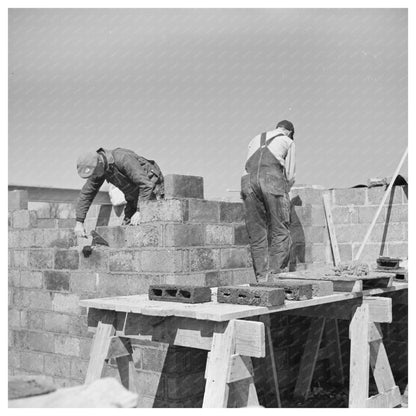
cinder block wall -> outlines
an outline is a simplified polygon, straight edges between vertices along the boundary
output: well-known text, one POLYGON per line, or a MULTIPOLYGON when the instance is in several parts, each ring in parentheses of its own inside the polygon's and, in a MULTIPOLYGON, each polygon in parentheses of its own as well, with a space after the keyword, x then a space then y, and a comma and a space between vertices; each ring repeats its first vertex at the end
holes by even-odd
MULTIPOLYGON (((142 225, 135 227, 120 227, 122 216, 110 206, 93 206, 87 218, 87 230, 95 229, 110 243, 110 248, 99 248, 87 259, 80 254, 85 241, 78 241, 73 232, 75 213, 74 204, 52 204, 27 201, 24 194, 9 193, 9 374, 47 374, 57 385, 66 386, 84 383, 92 336, 87 330, 87 310, 78 306, 79 299, 146 293, 150 284, 169 283, 213 286, 246 283, 254 279, 247 243, 242 204, 203 200, 202 178, 167 175, 167 200, 142 204, 142 225)), ((196 407, 202 404, 206 352, 177 347, 168 349, 167 344, 135 341, 134 346, 134 360, 139 376, 143 380, 140 405, 144 407, 196 407)), ((331 262, 331 254, 322 203, 322 190, 303 188, 292 191, 292 233, 294 244, 291 267, 308 268, 331 262)), ((383 192, 382 188, 330 190, 335 227, 343 261, 351 260, 364 236, 383 192)), ((310 320, 302 318, 276 315, 273 327, 273 334, 280 386, 283 395, 291 395, 295 380, 310 320)), ((385 208, 362 259, 374 262, 382 246, 384 255, 407 256, 407 188, 395 187, 391 208, 385 208)), ((389 340, 407 351, 407 339, 402 329, 391 332, 389 340)), ((324 380, 326 376, 325 360, 317 368, 316 377, 324 380)), ((115 362, 105 367, 105 374, 118 377, 115 362)))

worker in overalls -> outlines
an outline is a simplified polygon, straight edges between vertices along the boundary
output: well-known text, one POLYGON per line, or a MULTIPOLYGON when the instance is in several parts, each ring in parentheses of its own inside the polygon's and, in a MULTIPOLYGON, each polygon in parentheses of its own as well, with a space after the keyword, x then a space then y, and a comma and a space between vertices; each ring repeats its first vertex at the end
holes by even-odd
POLYGON ((295 145, 293 140, 294 126, 290 121, 284 120, 278 123, 276 129, 260 134, 252 139, 248 148, 248 155, 243 176, 241 180, 241 196, 244 203, 245 219, 249 240, 254 269, 257 281, 264 281, 272 278, 272 274, 277 274, 288 265, 290 255, 291 239, 289 228, 290 216, 290 206, 289 191, 295 180, 295 145))

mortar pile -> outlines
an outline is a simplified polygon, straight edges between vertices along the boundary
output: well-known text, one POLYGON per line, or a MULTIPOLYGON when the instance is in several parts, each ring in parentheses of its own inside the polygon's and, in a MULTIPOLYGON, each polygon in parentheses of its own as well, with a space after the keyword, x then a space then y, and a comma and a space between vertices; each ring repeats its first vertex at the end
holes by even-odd
POLYGON ((337 276, 367 276, 370 270, 368 263, 353 261, 351 262, 341 263, 337 266, 332 267, 333 272, 337 276))

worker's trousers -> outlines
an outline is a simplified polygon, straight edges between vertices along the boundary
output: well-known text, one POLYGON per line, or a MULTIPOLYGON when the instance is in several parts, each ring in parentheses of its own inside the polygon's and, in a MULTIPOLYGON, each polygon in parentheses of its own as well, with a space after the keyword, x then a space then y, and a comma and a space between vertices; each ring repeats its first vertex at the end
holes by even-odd
POLYGON ((253 187, 253 183, 250 190, 242 195, 244 203, 245 218, 253 262, 253 265, 257 281, 266 279, 268 275, 279 272, 288 265, 290 256, 291 242, 291 238, 289 229, 290 217, 290 200, 288 194, 282 195, 276 195, 266 191, 258 184, 253 187))

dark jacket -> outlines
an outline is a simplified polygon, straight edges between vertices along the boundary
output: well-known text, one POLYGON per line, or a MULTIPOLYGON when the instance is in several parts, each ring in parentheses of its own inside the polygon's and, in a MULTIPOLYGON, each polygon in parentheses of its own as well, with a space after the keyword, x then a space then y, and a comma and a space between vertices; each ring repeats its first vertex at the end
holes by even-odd
POLYGON ((77 202, 76 215, 76 220, 83 223, 91 204, 105 180, 119 188, 124 194, 127 202, 140 200, 139 201, 152 199, 156 196, 163 197, 164 191, 164 180, 163 175, 158 166, 155 162, 144 158, 127 149, 119 148, 112 150, 106 150, 101 148, 96 151, 104 157, 105 167, 104 175, 100 176, 94 175, 88 178, 81 191, 77 202))

